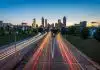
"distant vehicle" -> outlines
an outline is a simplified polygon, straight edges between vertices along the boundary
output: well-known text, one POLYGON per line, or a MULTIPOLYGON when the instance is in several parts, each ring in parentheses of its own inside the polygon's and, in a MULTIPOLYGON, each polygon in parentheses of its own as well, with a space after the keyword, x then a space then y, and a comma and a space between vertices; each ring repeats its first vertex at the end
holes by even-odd
POLYGON ((54 33, 52 33, 52 37, 55 37, 57 35, 54 33))
POLYGON ((51 29, 52 35, 52 37, 55 37, 58 32, 58 30, 56 29, 51 29))

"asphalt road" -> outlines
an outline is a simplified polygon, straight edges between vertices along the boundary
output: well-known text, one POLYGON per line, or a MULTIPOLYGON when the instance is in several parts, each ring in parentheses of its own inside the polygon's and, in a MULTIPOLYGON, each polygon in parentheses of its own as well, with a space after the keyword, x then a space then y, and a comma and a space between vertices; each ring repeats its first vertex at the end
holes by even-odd
POLYGON ((25 66, 23 69, 24 70, 100 70, 100 66, 96 63, 94 62, 89 58, 81 52, 71 44, 67 41, 64 39, 63 38, 59 32, 59 35, 58 33, 56 37, 52 37, 51 34, 51 32, 49 32, 46 36, 42 42, 39 47, 33 55, 31 59, 29 61, 25 66))
POLYGON ((16 45, 14 45, 14 44, 6 48, 2 49, 0 49, 0 70, 12 70, 13 67, 20 61, 21 61, 21 60, 26 53, 35 46, 33 45, 38 42, 36 41, 38 41, 43 38, 46 34, 43 35, 39 34, 34 37, 30 38, 26 40, 24 40, 20 42, 16 43, 16 45), (31 43, 33 46, 31 47, 30 48, 31 43), (16 47, 15 48, 15 46, 16 46, 16 47))

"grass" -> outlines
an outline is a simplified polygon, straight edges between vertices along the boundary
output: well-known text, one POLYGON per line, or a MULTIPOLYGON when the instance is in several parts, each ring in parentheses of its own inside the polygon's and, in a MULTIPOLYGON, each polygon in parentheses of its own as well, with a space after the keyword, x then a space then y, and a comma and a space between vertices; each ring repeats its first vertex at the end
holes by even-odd
POLYGON ((94 39, 83 39, 79 37, 75 36, 74 36, 68 35, 70 36, 63 36, 66 37, 67 40, 71 43, 77 48, 89 57, 92 58, 92 59, 100 64, 100 42, 94 39))

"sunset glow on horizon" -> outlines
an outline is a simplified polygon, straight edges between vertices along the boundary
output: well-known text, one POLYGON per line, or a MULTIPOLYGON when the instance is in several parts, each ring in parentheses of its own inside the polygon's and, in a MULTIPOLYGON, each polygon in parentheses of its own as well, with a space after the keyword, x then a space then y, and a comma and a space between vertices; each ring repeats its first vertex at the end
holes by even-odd
POLYGON ((31 1, 25 0, 16 0, 12 1, 14 0, 7 1, 9 0, 4 0, 0 2, 0 20, 3 20, 5 22, 9 22, 13 24, 21 24, 21 22, 25 22, 29 24, 27 25, 31 25, 32 23, 32 19, 35 18, 36 18, 37 24, 40 25, 41 25, 41 19, 42 15, 45 19, 48 19, 48 23, 50 23, 50 24, 58 22, 58 19, 61 19, 62 21, 63 16, 66 16, 67 18, 67 26, 74 25, 72 24, 77 24, 81 21, 86 21, 90 22, 95 21, 99 21, 100 17, 99 11, 100 13, 100 7, 99 7, 100 5, 98 0, 83 0, 85 1, 81 0, 82 1, 76 0, 77 1, 71 0, 73 1, 67 0, 68 1, 64 0, 54 0, 56 1, 50 0, 37 0, 39 1, 33 0, 29 0, 31 1))

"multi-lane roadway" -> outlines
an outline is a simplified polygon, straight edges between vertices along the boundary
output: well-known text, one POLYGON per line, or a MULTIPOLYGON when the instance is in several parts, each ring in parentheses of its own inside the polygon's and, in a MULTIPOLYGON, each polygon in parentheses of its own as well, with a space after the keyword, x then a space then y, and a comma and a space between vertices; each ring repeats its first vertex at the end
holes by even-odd
POLYGON ((23 69, 24 70, 100 70, 100 66, 96 63, 94 62, 89 58, 77 49, 74 46, 64 39, 60 33, 57 34, 56 37, 52 37, 51 34, 51 32, 49 32, 43 40, 42 42, 36 51, 33 55, 31 59, 29 61, 25 66, 23 69))
POLYGON ((60 33, 59 33, 54 37, 51 32, 50 32, 43 34, 44 35, 39 34, 34 37, 24 40, 15 44, 9 46, 9 47, 2 49, 0 49, 0 70, 13 70, 13 68, 20 60, 21 62, 21 60, 26 53, 28 53, 28 51, 34 47, 34 43, 38 43, 36 42, 42 39, 41 43, 38 44, 37 48, 28 62, 24 67, 23 70, 100 70, 100 66, 96 63, 93 61, 88 57, 81 52, 66 40, 64 39, 60 33))
POLYGON ((38 43, 36 42, 43 38, 46 34, 46 33, 42 35, 40 34, 39 34, 31 38, 23 40, 24 41, 16 42, 16 44, 13 44, 6 48, 2 49, 0 49, 0 70, 12 70, 12 69, 23 57, 30 49, 33 49, 31 48, 35 46, 30 47, 31 43, 32 45, 36 43, 38 43))

